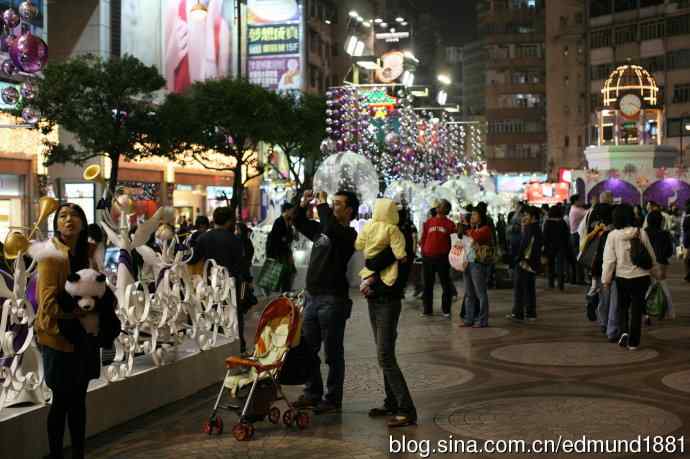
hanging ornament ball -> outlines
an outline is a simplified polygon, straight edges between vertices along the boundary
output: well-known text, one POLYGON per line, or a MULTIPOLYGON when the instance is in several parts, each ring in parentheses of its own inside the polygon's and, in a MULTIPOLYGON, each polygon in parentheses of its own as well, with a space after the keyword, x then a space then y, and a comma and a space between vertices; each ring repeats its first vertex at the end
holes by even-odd
POLYGON ((325 191, 330 197, 340 190, 351 191, 357 194, 362 204, 372 205, 379 193, 379 181, 376 169, 368 158, 350 151, 346 151, 329 156, 324 160, 316 172, 314 179, 314 191, 325 191))
POLYGON ((30 81, 26 81, 21 84, 20 89, 21 96, 28 100, 34 99, 33 98, 35 94, 35 89, 33 85, 30 81))
POLYGON ((1 63, 3 64, 0 64, 0 70, 5 74, 9 76, 13 75, 17 70, 16 66, 14 64, 10 59, 6 59, 6 60, 1 63))
POLYGON ((399 145, 401 140, 400 135, 394 132, 389 132, 385 137, 385 142, 387 146, 391 147, 395 147, 399 145))
POLYGON ((45 42, 40 38, 30 33, 27 33, 18 38, 15 44, 10 49, 10 57, 15 65, 26 73, 35 73, 41 70, 46 63, 48 58, 48 48, 45 42))
POLYGON ((329 155, 335 153, 336 151, 336 143, 333 139, 329 138, 325 139, 321 142, 320 150, 323 155, 329 155))
POLYGON ((38 16, 38 9, 30 0, 26 0, 20 4, 19 9, 19 15, 23 21, 30 21, 38 16))
POLYGON ((33 124, 37 123, 39 119, 39 115, 38 111, 31 107, 25 107, 22 111, 21 115, 23 120, 27 123, 29 124, 33 124))
POLYGON ((13 86, 6 86, 0 94, 3 102, 8 105, 14 105, 18 102, 20 95, 18 90, 13 86))
POLYGON ((9 35, 3 35, 0 39, 0 50, 4 52, 9 52, 9 50, 13 47, 15 42, 16 42, 17 38, 16 36, 12 34, 7 34, 9 35))
POLYGON ((9 29, 13 29, 19 25, 21 20, 19 15, 13 8, 9 8, 3 12, 3 20, 6 25, 9 29))

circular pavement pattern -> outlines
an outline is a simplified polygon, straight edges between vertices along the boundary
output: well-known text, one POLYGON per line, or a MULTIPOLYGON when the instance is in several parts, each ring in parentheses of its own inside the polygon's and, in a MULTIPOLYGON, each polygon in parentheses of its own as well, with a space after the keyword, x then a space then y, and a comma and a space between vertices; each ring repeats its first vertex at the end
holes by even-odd
POLYGON ((668 387, 684 392, 690 393, 690 370, 687 370, 679 372, 673 373, 662 378, 662 383, 668 387))
POLYGON ((650 331, 649 335, 661 340, 673 340, 690 339, 690 327, 673 327, 669 328, 663 328, 650 331))
POLYGON ((212 437, 197 435, 179 439, 174 444, 161 448, 146 448, 140 447, 126 451, 118 450, 116 454, 98 455, 103 458, 154 459, 184 458, 199 457, 209 458, 240 459, 314 457, 326 457, 330 459, 351 458, 363 459, 388 457, 384 451, 371 448, 355 443, 307 436, 298 434, 286 436, 268 436, 258 429, 253 440, 248 442, 237 442, 231 434, 232 425, 225 426, 227 431, 217 437, 212 437))
POLYGON ((556 342, 552 343, 541 342, 506 346, 495 349, 490 355, 495 359, 520 364, 546 366, 570 366, 574 367, 595 366, 603 366, 629 364, 645 361, 658 357, 658 352, 651 349, 641 349, 637 351, 629 351, 611 343, 583 342, 556 342))
MULTIPOLYGON (((452 387, 467 383, 474 378, 474 373, 460 368, 430 364, 411 362, 398 362, 405 377, 409 390, 414 393, 420 393, 452 387)), ((375 360, 366 359, 347 361, 346 378, 344 387, 345 399, 368 400, 383 400, 385 396, 382 373, 375 360)))
POLYGON ((594 439, 613 439, 634 438, 638 435, 662 435, 675 431, 683 425, 681 420, 674 414, 649 405, 609 398, 589 398, 573 396, 536 396, 506 398, 477 402, 449 409, 436 417, 436 423, 444 430, 466 437, 487 440, 519 438, 528 441, 540 439, 557 439, 560 434, 565 439, 576 439, 584 435, 594 439))

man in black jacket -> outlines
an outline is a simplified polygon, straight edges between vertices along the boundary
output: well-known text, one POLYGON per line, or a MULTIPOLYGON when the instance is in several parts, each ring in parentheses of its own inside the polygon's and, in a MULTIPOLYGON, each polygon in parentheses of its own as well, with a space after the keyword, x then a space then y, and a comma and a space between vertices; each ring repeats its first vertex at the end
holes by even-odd
POLYGON ((280 282, 279 290, 282 292, 289 292, 292 288, 292 284, 295 272, 296 272, 291 245, 294 239, 293 221, 294 217, 294 206, 288 202, 282 205, 282 214, 274 222, 266 244, 266 254, 267 258, 275 259, 288 267, 280 282))
POLYGON ((344 349, 343 345, 346 322, 350 316, 352 305, 349 295, 349 285, 347 277, 347 266, 352 255, 357 234, 349 223, 358 216, 359 202, 354 192, 340 191, 334 196, 332 210, 327 203, 327 196, 325 192, 319 192, 317 210, 320 222, 307 219, 306 210, 313 197, 313 191, 305 191, 301 204, 295 214, 295 228, 313 242, 306 280, 306 294, 302 332, 302 337, 311 349, 317 363, 311 372, 312 376, 305 386, 303 396, 294 404, 298 407, 313 407, 316 414, 340 411, 342 403, 344 378, 345 374, 344 349), (329 368, 325 398, 318 354, 323 342, 326 360, 329 368))
POLYGON ((541 213, 538 208, 530 206, 522 211, 522 228, 520 244, 514 264, 514 303, 512 313, 506 317, 518 320, 536 320, 536 275, 541 267, 542 239, 541 231, 539 227, 539 221, 541 213))
MULTIPOLYGON (((238 292, 243 282, 251 282, 250 268, 251 262, 245 254, 241 240, 234 233, 235 219, 229 207, 220 207, 215 209, 213 216, 215 228, 204 233, 198 239, 193 256, 189 263, 191 265, 207 260, 212 259, 221 266, 226 267, 231 276, 235 278, 238 292)), ((246 353, 246 343, 244 337, 244 315, 238 307, 238 325, 240 337, 240 353, 246 353)), ((239 295, 237 295, 238 300, 239 304, 239 295)))

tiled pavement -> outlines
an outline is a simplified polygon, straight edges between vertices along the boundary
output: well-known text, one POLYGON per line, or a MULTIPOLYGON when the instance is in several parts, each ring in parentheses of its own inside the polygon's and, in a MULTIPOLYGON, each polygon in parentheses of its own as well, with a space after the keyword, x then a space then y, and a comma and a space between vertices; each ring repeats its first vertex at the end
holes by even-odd
MULTIPOLYGON (((154 412, 88 440, 89 457, 100 458, 327 458, 372 458, 389 456, 389 433, 395 439, 431 440, 430 447, 438 440, 506 440, 577 439, 584 435, 597 440, 633 439, 640 435, 685 436, 685 454, 654 455, 640 454, 634 457, 690 457, 690 293, 690 285, 681 282, 681 267, 675 265, 671 282, 678 316, 675 321, 655 323, 644 330, 641 348, 634 353, 607 342, 596 326, 585 319, 582 287, 567 286, 565 293, 544 289, 542 280, 538 281, 538 322, 516 324, 503 317, 510 311, 511 291, 491 290, 491 327, 486 329, 458 329, 458 303, 454 304, 453 319, 419 317, 419 301, 411 299, 405 302, 399 330, 398 357, 420 414, 419 426, 389 431, 383 420, 367 418, 368 409, 382 402, 383 390, 365 304, 355 291, 356 302, 346 337, 347 371, 343 413, 312 417, 312 425, 303 432, 263 422, 257 423, 253 442, 236 442, 229 431, 236 419, 232 413, 223 413, 226 433, 212 438, 201 433, 201 427, 210 412, 218 387, 211 387, 190 398, 154 412)), ((499 454, 474 455, 456 453, 447 457, 507 457, 499 454)), ((625 454, 581 455, 569 457, 633 457, 625 454)), ((526 454, 519 457, 568 457, 554 454, 526 454)), ((288 388, 288 394, 297 397, 299 388, 288 388)), ((418 453, 399 457, 419 457, 418 453)))

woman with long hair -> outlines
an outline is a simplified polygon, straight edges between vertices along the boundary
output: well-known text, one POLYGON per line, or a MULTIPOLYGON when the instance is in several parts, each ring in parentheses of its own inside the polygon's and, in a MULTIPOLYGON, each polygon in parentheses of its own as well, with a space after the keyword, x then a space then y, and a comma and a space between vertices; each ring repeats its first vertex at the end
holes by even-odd
POLYGON ((486 213, 479 206, 471 213, 469 227, 462 227, 458 235, 470 237, 473 241, 478 258, 470 263, 464 273, 466 308, 464 319, 459 326, 464 327, 484 328, 489 326, 489 308, 488 287, 489 273, 491 265, 481 258, 482 248, 490 245, 492 238, 492 233, 488 222, 486 213))
POLYGON ((655 254, 646 231, 641 230, 635 226, 633 207, 627 204, 620 204, 613 212, 613 223, 615 230, 610 232, 606 241, 603 259, 602 282, 605 288, 610 287, 614 277, 614 272, 618 296, 619 322, 621 334, 618 344, 631 350, 636 350, 640 344, 642 317, 644 306, 645 296, 651 282, 650 273, 657 265, 655 254), (633 245, 639 245, 640 250, 646 250, 651 258, 651 269, 646 266, 639 260, 635 261, 632 253, 633 245))
POLYGON ((673 255, 674 251, 671 233, 667 230, 663 230, 664 218, 661 212, 657 211, 651 211, 647 217, 647 228, 645 229, 654 250, 658 265, 655 275, 658 283, 662 289, 666 298, 668 309, 668 317, 673 318, 674 314, 671 292, 667 282, 667 274, 669 266, 669 260, 673 255))
POLYGON ((92 265, 89 254, 88 225, 84 212, 77 204, 62 204, 56 212, 53 223, 54 238, 50 240, 33 244, 29 253, 37 262, 38 281, 37 288, 39 306, 35 323, 37 339, 41 349, 46 383, 52 391, 52 401, 47 420, 50 454, 50 458, 62 458, 65 421, 68 423, 71 437, 73 458, 84 458, 86 418, 86 396, 89 380, 99 377, 100 369, 99 346, 108 346, 120 332, 120 324, 114 313, 114 296, 108 288, 102 304, 106 311, 109 304, 113 307, 110 314, 99 314, 98 323, 88 329, 93 334, 88 334, 79 320, 78 313, 67 314, 63 311, 73 311, 77 302, 64 291, 68 276, 92 265), (58 324, 59 319, 70 324, 68 334, 58 324))

